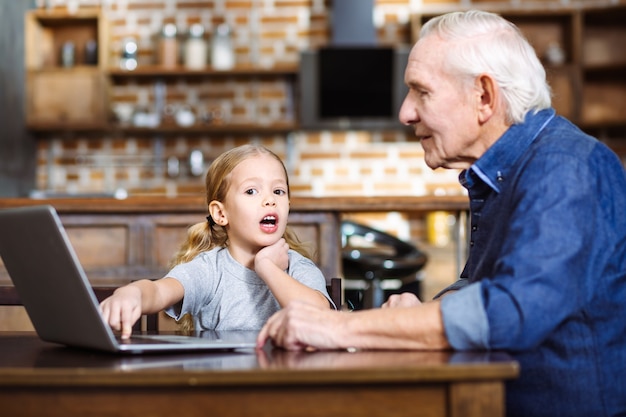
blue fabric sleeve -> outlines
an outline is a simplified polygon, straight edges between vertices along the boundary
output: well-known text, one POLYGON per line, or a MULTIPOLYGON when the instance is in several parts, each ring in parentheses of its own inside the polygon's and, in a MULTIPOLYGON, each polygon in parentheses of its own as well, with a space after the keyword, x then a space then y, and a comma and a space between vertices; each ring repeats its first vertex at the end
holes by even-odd
POLYGON ((451 346, 456 350, 482 350, 489 349, 489 324, 484 307, 480 283, 475 283, 466 286, 463 290, 449 294, 441 299, 441 308, 443 319, 445 333, 451 346))

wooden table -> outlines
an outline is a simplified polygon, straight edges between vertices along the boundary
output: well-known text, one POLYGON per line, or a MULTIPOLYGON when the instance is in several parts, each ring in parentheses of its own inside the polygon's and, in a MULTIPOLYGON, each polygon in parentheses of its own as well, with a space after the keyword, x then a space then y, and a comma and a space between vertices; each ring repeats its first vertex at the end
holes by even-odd
POLYGON ((518 364, 505 354, 493 353, 414 352, 406 351, 344 351, 301 353, 270 349, 237 352, 157 355, 137 357, 119 356, 72 349, 40 341, 33 333, 2 332, 0 336, 0 402, 3 415, 18 416, 142 416, 255 416, 341 417, 400 416, 504 416, 504 381, 518 376, 518 364))

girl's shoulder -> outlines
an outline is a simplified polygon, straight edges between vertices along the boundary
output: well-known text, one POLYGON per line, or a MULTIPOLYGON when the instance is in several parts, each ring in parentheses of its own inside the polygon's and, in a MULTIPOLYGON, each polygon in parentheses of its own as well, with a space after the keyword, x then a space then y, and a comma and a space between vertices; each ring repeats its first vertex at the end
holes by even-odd
POLYGON ((199 253, 188 263, 214 263, 225 258, 228 258, 228 252, 225 247, 216 247, 199 253))
POLYGON ((318 268, 314 261, 307 257, 292 249, 289 249, 288 253, 289 259, 289 263, 290 267, 295 265, 302 266, 310 268, 318 268))
POLYGON ((288 254, 290 262, 295 261, 305 260, 309 260, 310 259, 306 257, 300 253, 293 249, 289 249, 288 252, 288 254))

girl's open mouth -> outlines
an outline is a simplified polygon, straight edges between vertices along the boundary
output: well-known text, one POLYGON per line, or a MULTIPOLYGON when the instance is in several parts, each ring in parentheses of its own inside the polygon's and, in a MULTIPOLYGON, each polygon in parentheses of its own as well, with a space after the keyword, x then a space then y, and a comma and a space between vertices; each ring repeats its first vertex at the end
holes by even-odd
POLYGON ((277 225, 278 221, 276 216, 272 215, 267 215, 262 219, 260 223, 261 227, 262 230, 268 233, 272 233, 273 232, 277 229, 277 225))

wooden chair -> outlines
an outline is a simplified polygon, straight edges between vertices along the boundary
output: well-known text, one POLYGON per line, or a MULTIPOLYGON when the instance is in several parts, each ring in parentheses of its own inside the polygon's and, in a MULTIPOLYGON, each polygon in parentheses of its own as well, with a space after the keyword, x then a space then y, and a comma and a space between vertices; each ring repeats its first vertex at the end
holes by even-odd
POLYGON ((342 282, 341 278, 334 277, 330 279, 330 283, 327 287, 328 294, 338 310, 341 310, 343 301, 342 286, 342 282))

